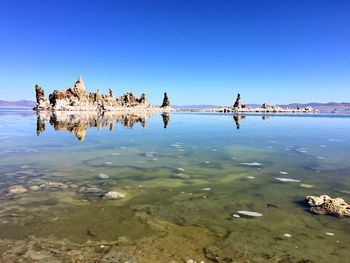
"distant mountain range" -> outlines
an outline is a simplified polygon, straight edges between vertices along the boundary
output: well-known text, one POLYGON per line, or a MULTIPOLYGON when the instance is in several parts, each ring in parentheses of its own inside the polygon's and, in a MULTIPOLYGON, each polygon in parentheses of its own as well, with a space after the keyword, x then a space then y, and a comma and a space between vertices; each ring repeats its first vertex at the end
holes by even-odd
POLYGON ((198 105, 172 105, 172 108, 179 109, 190 109, 188 110, 195 109, 202 109, 217 108, 220 106, 216 105, 210 105, 204 104, 200 104, 198 105))
POLYGON ((328 103, 299 103, 294 103, 286 105, 279 105, 280 107, 285 108, 295 108, 299 107, 300 108, 304 108, 310 106, 314 108, 314 109, 325 110, 341 110, 350 109, 350 103, 344 102, 338 103, 334 102, 330 102, 328 103))
MULTIPOLYGON (((344 102, 338 103, 334 102, 331 102, 327 103, 302 103, 282 104, 277 105, 283 108, 295 108, 299 107, 300 108, 304 108, 310 106, 315 109, 322 110, 341 110, 350 109, 350 103, 344 102)), ((173 105, 173 108, 182 109, 202 109, 217 108, 221 106, 216 105, 209 105, 203 104, 201 105, 173 105)), ((250 107, 253 108, 257 108, 261 106, 260 104, 246 104, 250 107)), ((227 106, 222 106, 225 107, 227 106)))
MULTIPOLYGON (((303 108, 310 106, 315 109, 324 110, 341 110, 350 109, 350 103, 346 102, 337 103, 335 102, 331 102, 327 103, 301 103, 283 104, 278 105, 283 108, 298 108, 296 107, 303 108)), ((26 100, 14 101, 10 101, 0 100, 0 108, 31 108, 35 106, 36 102, 34 101, 26 100)), ((200 105, 173 105, 172 108, 183 109, 200 109, 217 108, 220 106, 216 105, 198 104, 200 105)), ((262 106, 259 104, 248 104, 248 106, 253 108, 262 106)))
POLYGON ((26 100, 14 101, 10 101, 0 100, 0 108, 32 108, 34 107, 36 103, 33 101, 26 100))

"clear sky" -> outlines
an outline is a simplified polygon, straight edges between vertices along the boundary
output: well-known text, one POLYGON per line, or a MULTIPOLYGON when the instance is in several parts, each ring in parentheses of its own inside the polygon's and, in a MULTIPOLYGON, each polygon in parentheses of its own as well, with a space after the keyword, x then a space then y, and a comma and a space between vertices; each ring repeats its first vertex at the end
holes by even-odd
POLYGON ((208 104, 227 105, 233 103, 236 93, 240 92, 244 103, 270 103, 350 101, 350 0, 279 0, 269 1, 231 0, 227 1, 185 0, 136 1, 132 0, 116 1, 67 1, 63 0, 23 1, 0 0, 0 100, 35 99, 34 86, 37 82, 48 93, 55 89, 70 87, 80 73, 89 92, 98 88, 105 93, 111 87, 116 95, 132 90, 136 96, 145 91, 152 103, 161 103, 163 91, 167 91, 173 104, 208 104))

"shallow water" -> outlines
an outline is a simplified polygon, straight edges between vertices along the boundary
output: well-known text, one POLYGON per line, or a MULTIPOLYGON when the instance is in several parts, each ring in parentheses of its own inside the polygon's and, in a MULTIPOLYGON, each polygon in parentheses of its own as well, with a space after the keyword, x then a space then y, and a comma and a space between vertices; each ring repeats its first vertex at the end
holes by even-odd
POLYGON ((308 260, 315 262, 348 262, 350 238, 349 218, 339 218, 311 214, 303 203, 305 196, 326 194, 350 201, 350 115, 245 115, 182 113, 142 115, 108 114, 101 116, 66 114, 36 116, 32 111, 17 111, 1 110, 0 115, 0 253, 5 263, 20 259, 26 262, 93 262, 126 262, 107 260, 108 255, 123 253, 139 262, 184 262, 189 259, 207 262, 302 262, 308 260), (125 199, 107 200, 101 196, 108 191, 116 191, 126 194, 125 199), (28 192, 9 195, 8 188, 15 185, 23 186, 28 192), (259 217, 232 216, 241 210, 255 212, 264 215, 259 217), (98 193, 83 192, 90 187, 101 189, 98 193))

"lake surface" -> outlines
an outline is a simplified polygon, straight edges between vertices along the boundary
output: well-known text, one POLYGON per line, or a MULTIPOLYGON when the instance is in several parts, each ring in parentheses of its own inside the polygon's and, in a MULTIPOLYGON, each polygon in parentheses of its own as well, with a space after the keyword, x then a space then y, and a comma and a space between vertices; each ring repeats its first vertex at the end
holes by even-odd
POLYGON ((61 113, 57 115, 43 114, 37 116, 32 111, 0 110, 0 251, 3 262, 185 262, 190 259, 202 262, 350 262, 350 219, 311 214, 304 203, 305 196, 326 194, 350 201, 350 115, 253 115, 237 116, 226 114, 181 113, 142 115, 129 114, 81 115, 61 113), (109 191, 116 191, 126 195, 124 199, 108 200, 102 196, 109 191), (261 217, 235 216, 241 210, 261 213, 261 217), (9 194, 9 187, 22 186, 23 193, 9 194), (287 178, 295 181, 284 182, 275 178, 287 178))

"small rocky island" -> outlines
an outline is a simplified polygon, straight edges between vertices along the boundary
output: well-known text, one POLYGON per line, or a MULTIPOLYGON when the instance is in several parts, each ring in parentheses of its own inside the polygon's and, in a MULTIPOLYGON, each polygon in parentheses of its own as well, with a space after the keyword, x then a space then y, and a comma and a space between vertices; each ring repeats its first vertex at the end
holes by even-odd
POLYGON ((235 101, 233 105, 229 107, 222 107, 215 109, 204 110, 204 111, 213 112, 219 112, 246 113, 314 113, 318 112, 318 111, 309 106, 309 107, 302 108, 296 107, 298 108, 283 108, 277 105, 272 105, 265 103, 262 104, 260 108, 255 108, 247 106, 249 105, 243 104, 241 102, 241 95, 238 93, 235 101))
POLYGON ((161 106, 154 106, 148 103, 146 95, 143 93, 140 98, 135 97, 131 92, 126 93, 118 98, 114 97, 113 91, 110 88, 108 94, 102 94, 99 89, 95 92, 87 92, 82 78, 79 76, 77 80, 72 87, 69 88, 62 91, 55 90, 46 99, 44 89, 38 85, 35 86, 36 98, 36 104, 33 110, 42 111, 123 111, 127 110, 142 111, 171 111, 170 102, 167 93, 164 93, 164 98, 161 106))

